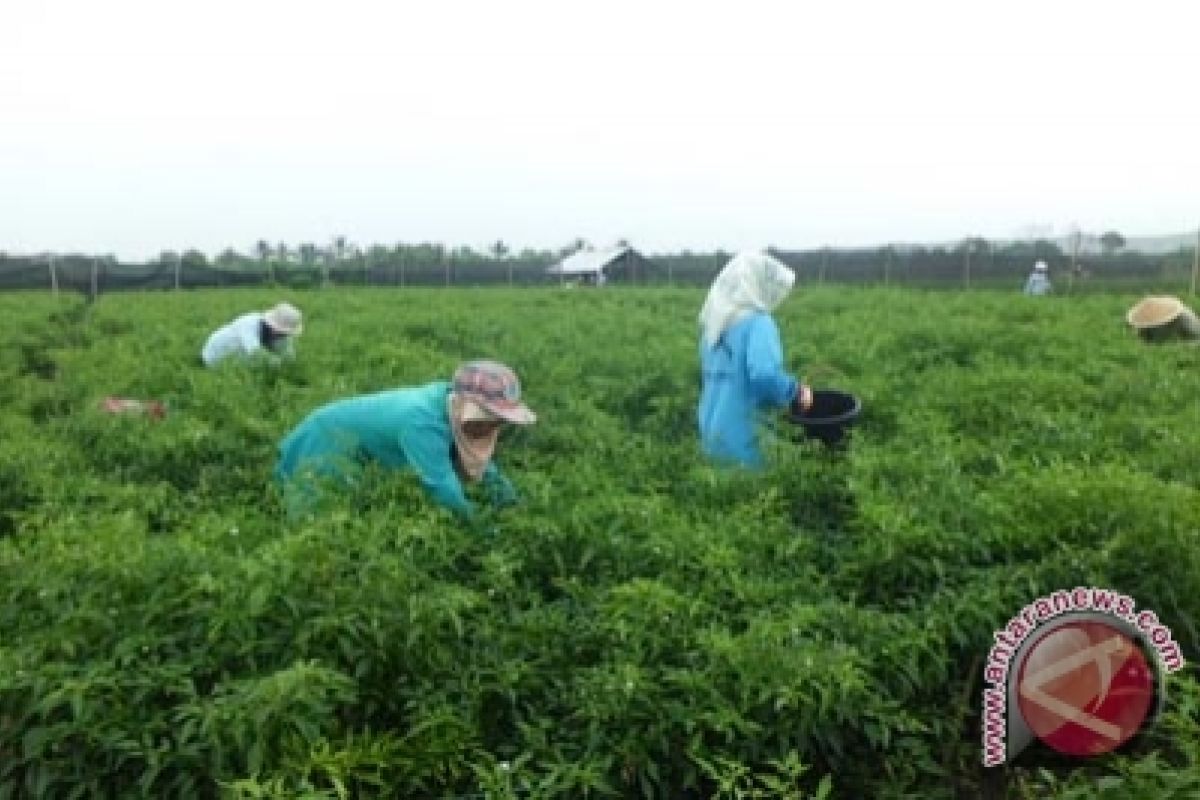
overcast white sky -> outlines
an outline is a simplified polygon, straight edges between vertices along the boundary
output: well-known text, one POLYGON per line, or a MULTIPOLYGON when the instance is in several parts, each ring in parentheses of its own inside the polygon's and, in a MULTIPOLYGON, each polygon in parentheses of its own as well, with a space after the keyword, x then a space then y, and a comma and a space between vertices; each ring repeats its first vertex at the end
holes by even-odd
POLYGON ((650 0, 464 2, 219 0, 185 4, 153 0, 6 2, 0 10, 0 249, 13 253, 87 251, 144 259, 168 248, 251 249, 256 240, 327 243, 336 233, 362 244, 408 241, 559 247, 579 236, 599 245, 622 237, 649 251, 766 245, 801 247, 1023 235, 1034 225, 1119 230, 1127 235, 1184 232, 1200 221, 1200 14, 1184 2, 844 2, 657 2, 650 0))

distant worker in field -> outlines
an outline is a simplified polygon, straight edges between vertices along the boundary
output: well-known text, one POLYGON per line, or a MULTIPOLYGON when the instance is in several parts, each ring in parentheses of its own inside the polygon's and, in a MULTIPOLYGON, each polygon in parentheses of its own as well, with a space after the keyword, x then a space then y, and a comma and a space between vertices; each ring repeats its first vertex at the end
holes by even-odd
POLYGON ((294 354, 293 339, 302 333, 303 323, 301 311, 289 303, 280 303, 266 311, 243 314, 211 334, 204 345, 201 356, 205 366, 212 366, 231 356, 247 357, 262 353, 278 356, 294 354))
POLYGON ((1136 303, 1127 313, 1126 322, 1147 342, 1162 342, 1174 340, 1187 340, 1200 343, 1200 321, 1195 313, 1177 298, 1169 296, 1149 296, 1136 303))
POLYGON ((703 451, 715 460, 757 468, 764 463, 757 443, 756 418, 761 410, 790 408, 797 414, 808 410, 812 403, 812 390, 784 370, 780 334, 771 313, 785 300, 794 285, 795 273, 773 257, 761 252, 745 252, 734 257, 714 280, 699 316, 701 328, 699 352, 703 374, 698 416, 703 451))
POLYGON ((412 470, 434 501, 464 517, 471 517, 474 509, 464 490, 464 484, 481 484, 495 506, 516 502, 516 492, 492 459, 503 424, 530 425, 537 417, 521 400, 519 379, 508 366, 483 359, 460 366, 450 382, 440 381, 413 388, 401 388, 340 400, 315 410, 281 442, 275 476, 283 482, 290 514, 314 508, 324 483, 352 488, 365 465, 374 463, 386 468, 412 470))
POLYGON ((1024 294, 1034 296, 1039 296, 1048 294, 1053 290, 1048 275, 1048 267, 1044 261, 1038 261, 1026 281, 1024 287, 1024 294))

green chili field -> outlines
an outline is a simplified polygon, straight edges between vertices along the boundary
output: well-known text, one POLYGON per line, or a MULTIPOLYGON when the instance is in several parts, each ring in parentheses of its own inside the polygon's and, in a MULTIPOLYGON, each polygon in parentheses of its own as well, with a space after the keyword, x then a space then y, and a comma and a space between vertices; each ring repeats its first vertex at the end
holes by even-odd
POLYGON ((856 392, 865 410, 847 451, 831 454, 779 424, 764 474, 718 471, 700 458, 694 420, 698 394, 697 315, 702 289, 252 290, 106 295, 90 306, 76 295, 0 294, 0 798, 749 798, 1200 797, 1200 695, 1192 665, 1169 677, 1166 713, 1122 754, 1071 762, 1035 748, 1003 770, 981 767, 979 699, 991 633, 1037 596, 1080 585, 1118 589, 1159 614, 1191 663, 1200 656, 1200 347, 1142 345, 1122 325, 1134 295, 1032 298, 1006 293, 800 287, 777 313, 789 367, 815 384, 856 392), (353 394, 447 378, 462 360, 493 357, 516 368, 539 424, 503 433, 497 457, 523 502, 464 525, 426 501, 413 477, 371 473, 361 490, 310 521, 288 521, 270 477, 277 441, 317 405, 353 394), (287 299, 306 312, 296 361, 201 368, 198 355, 207 334, 237 315, 287 299), (106 394, 164 401, 165 420, 101 412, 106 394))

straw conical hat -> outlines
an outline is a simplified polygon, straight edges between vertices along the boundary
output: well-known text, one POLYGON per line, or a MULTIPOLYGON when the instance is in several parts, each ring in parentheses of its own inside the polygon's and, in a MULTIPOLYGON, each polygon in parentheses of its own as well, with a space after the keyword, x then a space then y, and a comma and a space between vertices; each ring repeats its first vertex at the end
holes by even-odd
POLYGON ((1126 317, 1128 324, 1144 337, 1154 340, 1161 340, 1174 337, 1189 339, 1200 339, 1200 319, 1185 305, 1178 298, 1167 296, 1152 296, 1144 299, 1131 308, 1127 313, 1126 317))
POLYGON ((1159 327, 1170 323, 1187 310, 1185 305, 1175 297, 1163 296, 1152 296, 1141 300, 1128 311, 1126 318, 1129 325, 1139 330, 1147 328, 1159 327))

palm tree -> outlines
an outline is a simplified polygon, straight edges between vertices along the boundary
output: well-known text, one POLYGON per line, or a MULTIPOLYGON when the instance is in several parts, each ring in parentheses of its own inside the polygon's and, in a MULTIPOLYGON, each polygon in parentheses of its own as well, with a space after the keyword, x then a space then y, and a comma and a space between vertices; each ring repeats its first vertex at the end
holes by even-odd
MULTIPOLYGON (((490 248, 493 258, 500 261, 504 260, 510 251, 509 247, 501 240, 497 240, 490 248)), ((513 282, 513 266, 510 260, 507 265, 507 279, 510 286, 513 282)))
POLYGON ((323 283, 327 286, 330 282, 329 272, 331 267, 330 261, 334 262, 333 267, 337 268, 344 258, 347 244, 347 237, 343 235, 335 235, 332 239, 332 245, 326 253, 324 264, 325 269, 323 283))
POLYGON ((1109 231, 1100 236, 1100 243, 1105 255, 1110 256, 1125 246, 1126 242, 1125 238, 1117 231, 1109 231))
POLYGON ((228 268, 235 266, 241 258, 240 254, 231 247, 227 247, 217 256, 217 265, 228 268))
POLYGON ((270 260, 273 250, 270 244, 265 239, 260 239, 256 244, 255 249, 260 263, 267 267, 269 281, 274 284, 274 269, 273 264, 270 260))

